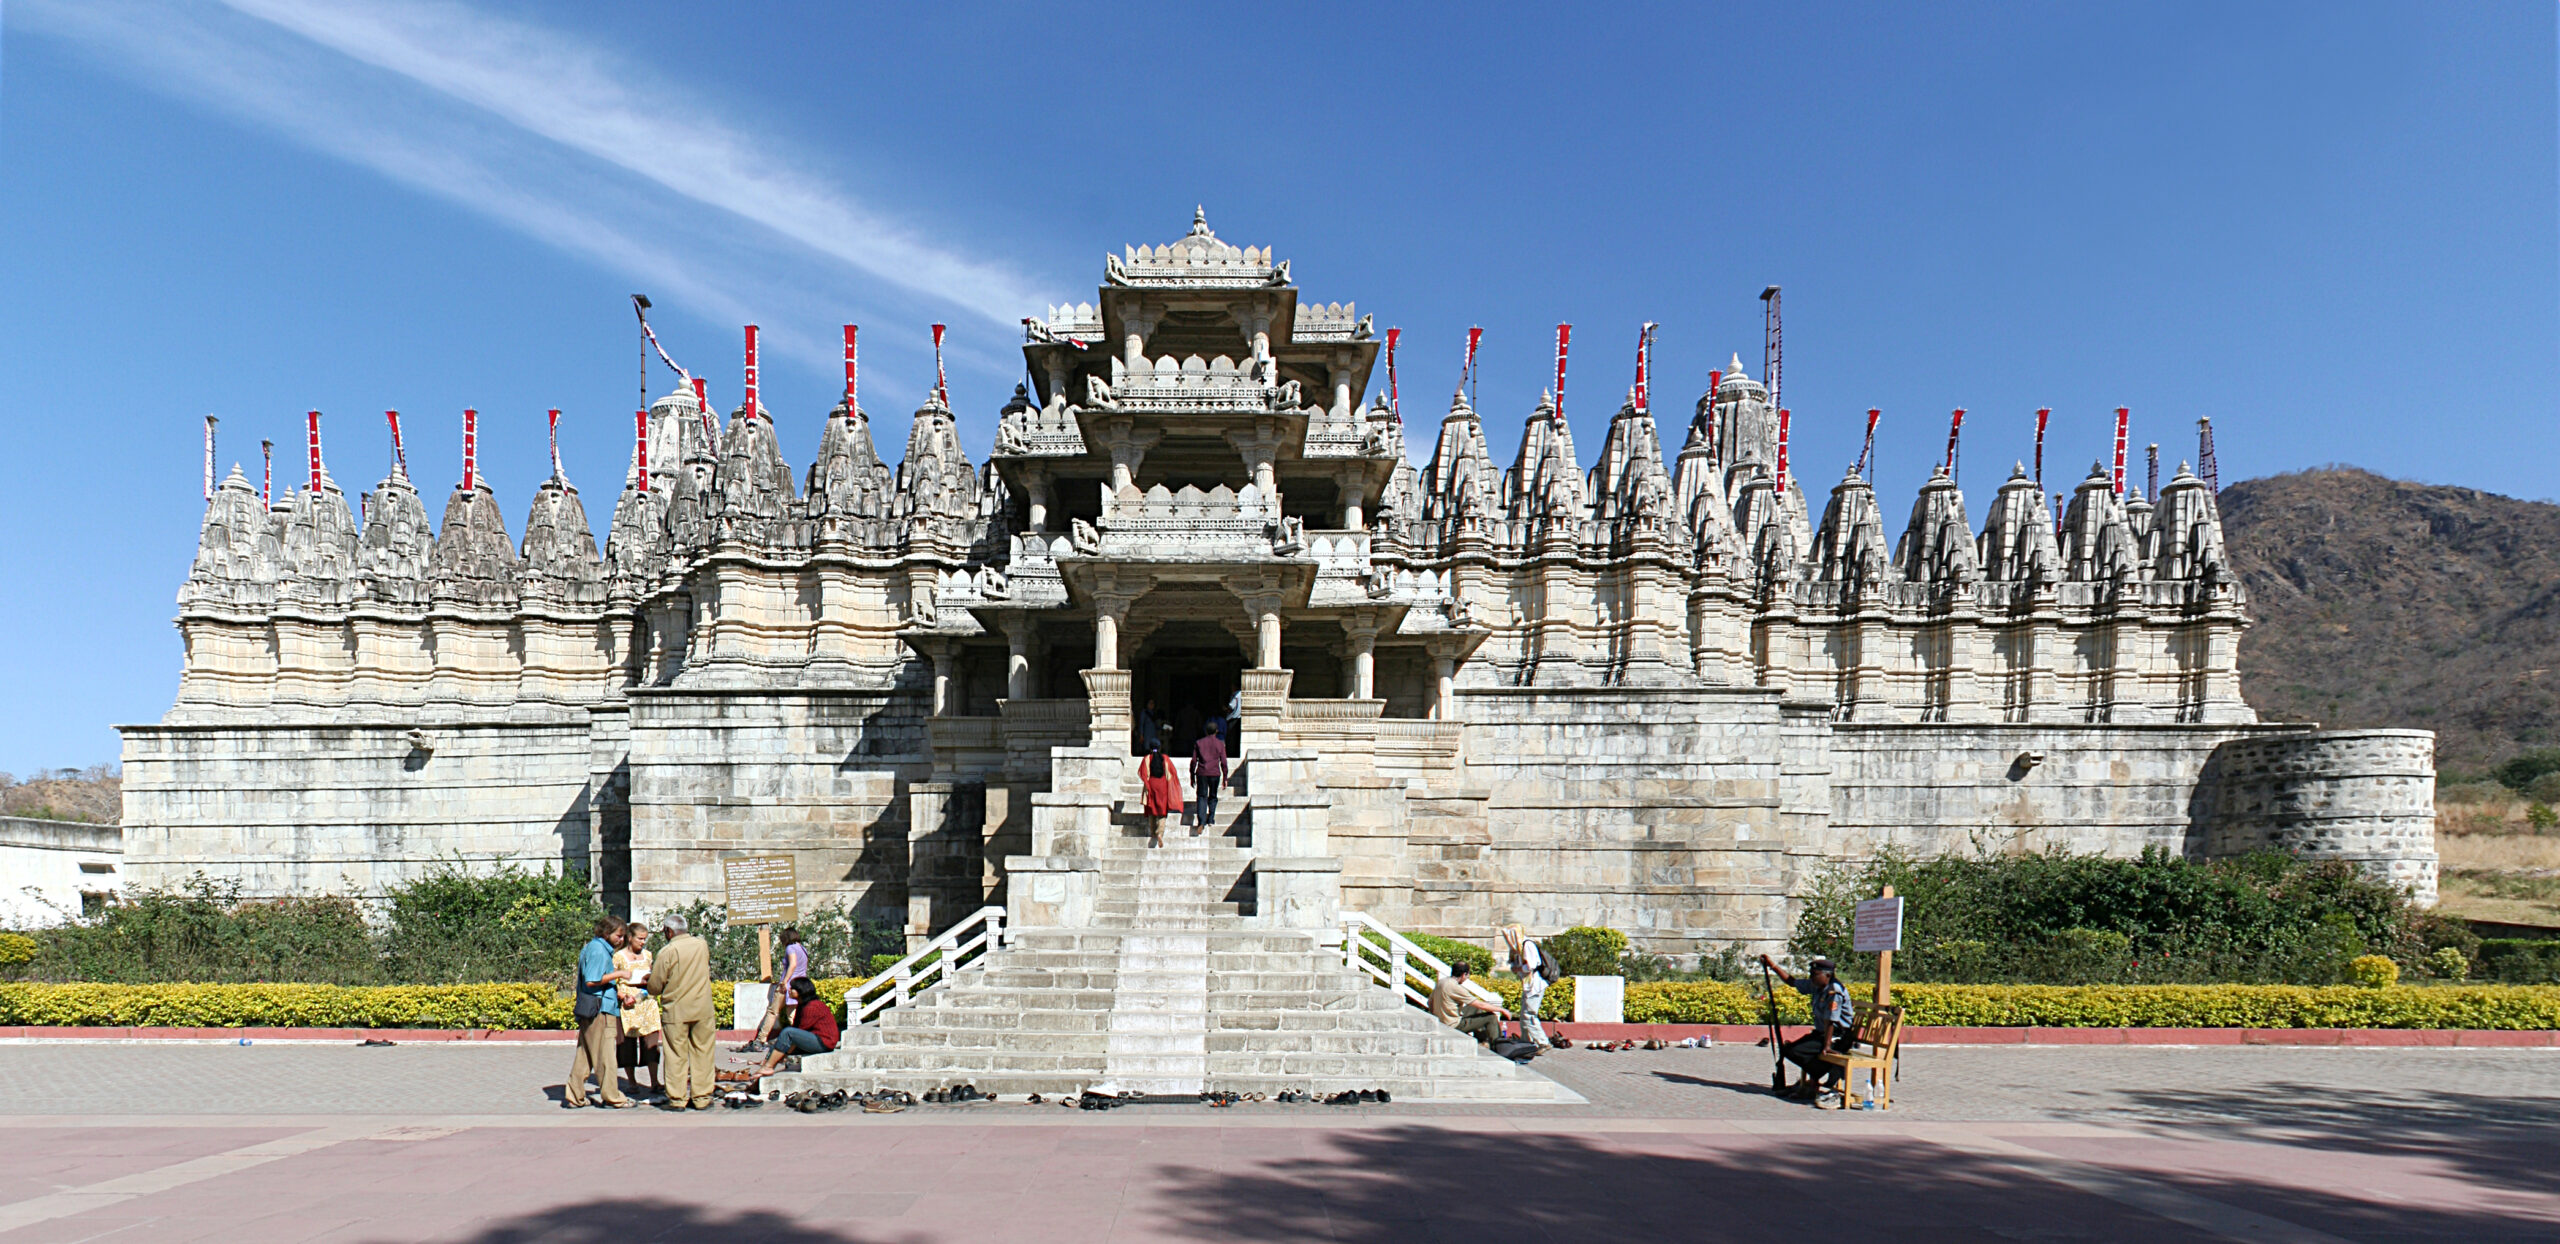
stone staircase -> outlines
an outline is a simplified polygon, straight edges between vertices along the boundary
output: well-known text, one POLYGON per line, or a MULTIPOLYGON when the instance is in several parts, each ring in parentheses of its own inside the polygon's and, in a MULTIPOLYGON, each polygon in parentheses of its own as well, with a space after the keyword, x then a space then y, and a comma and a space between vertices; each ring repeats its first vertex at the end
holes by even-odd
POLYGON ((1156 1094, 1385 1088, 1400 1099, 1570 1103, 1581 1098, 1537 1073, 1492 1055, 1347 966, 1310 931, 1263 928, 1244 912, 1251 855, 1231 834, 1249 813, 1242 798, 1226 801, 1217 824, 1198 837, 1171 823, 1163 848, 1150 848, 1124 797, 1105 853, 1094 925, 1080 928, 1019 928, 1011 945, 846 1034, 838 1051, 804 1058, 801 1072, 768 1079, 770 1089, 903 1089, 918 1092, 963 1081, 996 1094, 1068 1094, 1093 1086, 1156 1094))

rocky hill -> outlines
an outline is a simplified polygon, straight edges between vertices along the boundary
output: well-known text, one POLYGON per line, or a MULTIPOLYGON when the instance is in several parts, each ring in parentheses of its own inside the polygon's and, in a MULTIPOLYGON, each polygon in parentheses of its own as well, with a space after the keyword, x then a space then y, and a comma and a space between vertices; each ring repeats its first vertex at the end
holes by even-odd
POLYGON ((2231 562, 2249 590, 2255 624, 2238 650, 2244 695, 2269 720, 2315 720, 2334 727, 2403 726, 2436 730, 2441 769, 2474 774, 2517 750, 2560 744, 2560 527, 2560 507, 2461 488, 2396 481, 2354 468, 2325 468, 2242 482, 2220 492, 2220 505, 2231 562))

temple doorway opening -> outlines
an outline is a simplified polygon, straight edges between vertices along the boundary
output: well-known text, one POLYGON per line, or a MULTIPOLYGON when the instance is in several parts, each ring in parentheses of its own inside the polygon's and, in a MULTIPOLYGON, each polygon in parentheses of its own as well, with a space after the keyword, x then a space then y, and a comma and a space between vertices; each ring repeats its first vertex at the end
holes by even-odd
POLYGON ((1139 659, 1133 672, 1133 700, 1139 725, 1132 738, 1133 754, 1146 750, 1145 727, 1154 725, 1169 755, 1188 755, 1195 740, 1210 729, 1220 730, 1233 756, 1240 746, 1233 715, 1246 661, 1231 638, 1222 643, 1158 647, 1139 659))

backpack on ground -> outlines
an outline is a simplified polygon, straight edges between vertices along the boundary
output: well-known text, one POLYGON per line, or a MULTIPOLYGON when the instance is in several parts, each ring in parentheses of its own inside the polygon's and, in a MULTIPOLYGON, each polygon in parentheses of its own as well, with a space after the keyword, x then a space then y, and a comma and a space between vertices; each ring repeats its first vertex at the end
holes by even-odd
POLYGON ((1527 1063, 1538 1055, 1540 1048, 1536 1042, 1519 1038, 1503 1038, 1490 1043, 1492 1053, 1518 1063, 1527 1063))

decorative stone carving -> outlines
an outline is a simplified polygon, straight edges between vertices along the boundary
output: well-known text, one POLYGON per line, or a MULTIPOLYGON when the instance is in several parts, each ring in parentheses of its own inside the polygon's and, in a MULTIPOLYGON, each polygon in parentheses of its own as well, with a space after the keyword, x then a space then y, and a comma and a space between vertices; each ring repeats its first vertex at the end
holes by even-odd
POLYGON ((457 487, 450 497, 431 561, 430 573, 434 603, 485 612, 513 610, 520 602, 519 563, 515 547, 508 536, 494 496, 484 483, 467 490, 457 487))

